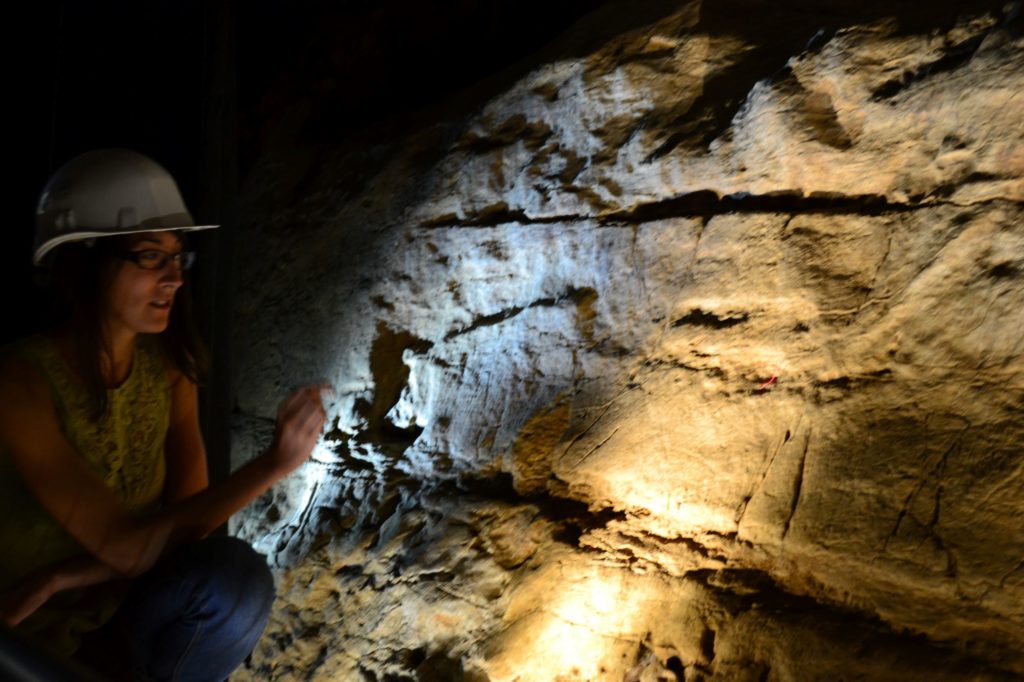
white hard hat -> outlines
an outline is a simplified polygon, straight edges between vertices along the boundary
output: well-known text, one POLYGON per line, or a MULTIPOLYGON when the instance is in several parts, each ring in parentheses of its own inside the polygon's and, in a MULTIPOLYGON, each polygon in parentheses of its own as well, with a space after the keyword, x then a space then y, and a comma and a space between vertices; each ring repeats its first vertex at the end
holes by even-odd
POLYGON ((38 265, 46 254, 61 243, 113 235, 155 231, 178 230, 188 231, 215 228, 219 225, 196 225, 186 207, 174 180, 164 168, 144 155, 127 149, 100 149, 85 153, 69 161, 51 176, 40 197, 37 208, 33 263, 38 265))

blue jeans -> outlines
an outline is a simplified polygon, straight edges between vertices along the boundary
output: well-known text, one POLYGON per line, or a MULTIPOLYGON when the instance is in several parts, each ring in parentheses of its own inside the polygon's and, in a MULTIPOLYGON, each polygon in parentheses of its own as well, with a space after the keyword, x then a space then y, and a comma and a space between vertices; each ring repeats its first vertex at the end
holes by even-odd
POLYGON ((251 652, 265 628, 274 596, 273 578, 264 558, 242 540, 229 537, 211 537, 186 546, 135 581, 129 596, 119 609, 116 618, 128 637, 132 654, 134 679, 182 682, 204 682, 224 680, 251 652))

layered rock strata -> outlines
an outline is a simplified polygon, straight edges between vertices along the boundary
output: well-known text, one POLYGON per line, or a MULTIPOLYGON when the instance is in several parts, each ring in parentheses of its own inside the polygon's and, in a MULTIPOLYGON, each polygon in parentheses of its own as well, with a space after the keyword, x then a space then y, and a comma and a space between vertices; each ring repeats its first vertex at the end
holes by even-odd
POLYGON ((924 10, 898 7, 815 8, 696 2, 602 7, 517 73, 514 83, 460 117, 448 114, 398 140, 370 145, 356 141, 319 152, 285 143, 311 107, 300 102, 249 181, 237 322, 238 400, 234 457, 241 463, 266 444, 277 402, 289 386, 324 377, 337 386, 328 432, 311 462, 233 521, 234 530, 273 557, 281 592, 267 634, 239 679, 602 680, 1012 679, 1024 675, 1024 111, 1024 47, 1017 4, 924 10))

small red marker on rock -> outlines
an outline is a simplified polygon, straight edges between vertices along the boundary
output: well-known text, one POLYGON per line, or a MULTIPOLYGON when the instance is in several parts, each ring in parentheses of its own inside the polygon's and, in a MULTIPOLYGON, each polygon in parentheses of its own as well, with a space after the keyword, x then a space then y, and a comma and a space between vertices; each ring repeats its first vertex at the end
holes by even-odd
POLYGON ((764 383, 759 386, 757 390, 763 390, 775 383, 777 380, 777 375, 772 375, 770 379, 764 383))

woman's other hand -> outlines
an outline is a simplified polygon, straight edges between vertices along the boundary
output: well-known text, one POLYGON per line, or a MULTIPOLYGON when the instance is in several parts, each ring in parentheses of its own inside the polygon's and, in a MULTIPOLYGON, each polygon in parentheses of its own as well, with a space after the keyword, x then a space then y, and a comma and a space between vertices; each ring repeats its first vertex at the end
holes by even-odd
POLYGON ((321 401, 322 391, 331 390, 328 384, 320 384, 299 389, 284 401, 278 409, 275 434, 267 455, 276 467, 281 469, 283 473, 291 472, 307 460, 323 429, 326 421, 326 412, 321 401))
POLYGON ((93 586, 123 577, 115 570, 88 554, 82 554, 60 563, 42 568, 31 574, 9 590, 0 594, 0 621, 10 627, 15 627, 34 612, 56 593, 73 588, 93 586))
POLYGON ((46 602, 54 592, 53 582, 48 573, 44 571, 30 577, 9 590, 0 594, 0 619, 8 628, 14 628, 27 618, 46 602))

